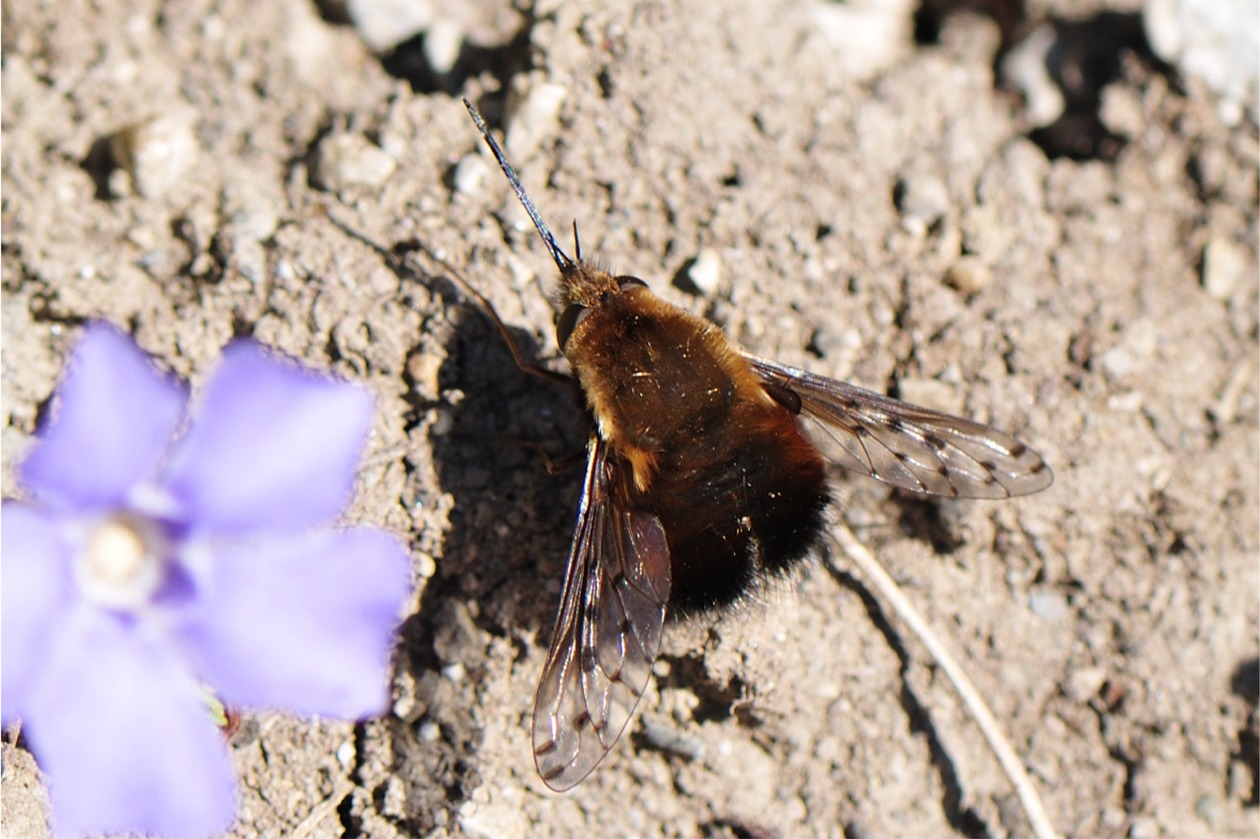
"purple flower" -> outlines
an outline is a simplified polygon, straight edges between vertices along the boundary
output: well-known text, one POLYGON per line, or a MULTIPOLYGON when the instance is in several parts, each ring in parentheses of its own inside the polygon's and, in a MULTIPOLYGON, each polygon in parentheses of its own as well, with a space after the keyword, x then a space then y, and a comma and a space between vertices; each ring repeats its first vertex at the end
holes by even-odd
POLYGON ((386 707, 393 630, 410 586, 408 555, 396 540, 378 529, 330 529, 352 491, 356 467, 371 421, 371 399, 361 388, 311 373, 275 357, 250 340, 231 344, 188 417, 189 398, 183 384, 158 372, 131 340, 106 326, 89 325, 64 375, 51 416, 18 473, 32 500, 3 502, 0 708, 5 724, 21 716, 23 731, 47 778, 58 832, 141 832, 175 836, 206 835, 230 825, 236 797, 225 745, 208 712, 203 684, 230 706, 281 708, 329 717, 362 718, 386 707))

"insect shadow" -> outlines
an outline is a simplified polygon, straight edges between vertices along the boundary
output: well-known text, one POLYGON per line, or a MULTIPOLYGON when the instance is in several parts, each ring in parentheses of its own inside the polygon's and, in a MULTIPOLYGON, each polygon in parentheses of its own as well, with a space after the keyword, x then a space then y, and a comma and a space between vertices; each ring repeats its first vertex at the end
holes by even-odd
MULTIPOLYGON (((523 374, 495 326, 442 272, 411 259, 399 260, 400 246, 386 260, 404 281, 422 285, 446 307, 452 328, 442 341, 447 354, 437 373, 437 402, 410 395, 418 418, 435 408, 439 417, 428 430, 434 470, 440 490, 449 496, 447 525, 432 576, 427 582, 417 611, 401 626, 397 670, 414 685, 409 698, 388 720, 396 777, 404 781, 403 827, 412 832, 429 832, 439 810, 451 816, 478 786, 483 709, 489 702, 481 686, 489 683, 490 646, 497 639, 511 645, 520 660, 550 632, 582 477, 581 468, 548 470, 582 448, 589 423, 575 386, 523 374)), ((546 353, 535 334, 510 326, 511 338, 527 360, 543 362, 546 353)), ((520 703, 521 726, 528 727, 528 703, 520 703)))

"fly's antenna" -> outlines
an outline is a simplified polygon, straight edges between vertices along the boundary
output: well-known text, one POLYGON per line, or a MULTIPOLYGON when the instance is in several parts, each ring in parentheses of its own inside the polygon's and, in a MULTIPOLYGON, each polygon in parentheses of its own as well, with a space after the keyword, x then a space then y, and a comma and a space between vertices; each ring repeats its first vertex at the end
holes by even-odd
POLYGON ((543 220, 512 167, 507 161, 503 151, 488 129, 480 114, 468 99, 464 97, 463 102, 470 114, 475 125, 489 146, 500 167, 539 233, 548 251, 563 274, 575 267, 575 263, 561 250, 552 233, 543 220))
POLYGON ((575 245, 575 255, 576 259, 579 263, 582 261, 580 240, 578 234, 578 228, 575 218, 573 221, 573 233, 575 245))

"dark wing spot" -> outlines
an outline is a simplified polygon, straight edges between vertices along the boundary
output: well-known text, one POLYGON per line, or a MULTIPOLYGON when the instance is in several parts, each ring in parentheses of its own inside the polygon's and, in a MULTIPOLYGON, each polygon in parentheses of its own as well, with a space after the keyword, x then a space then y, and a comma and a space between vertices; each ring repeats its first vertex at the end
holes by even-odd
POLYGON ((929 433, 923 435, 923 442, 937 452, 944 450, 947 445, 943 439, 937 435, 929 433))

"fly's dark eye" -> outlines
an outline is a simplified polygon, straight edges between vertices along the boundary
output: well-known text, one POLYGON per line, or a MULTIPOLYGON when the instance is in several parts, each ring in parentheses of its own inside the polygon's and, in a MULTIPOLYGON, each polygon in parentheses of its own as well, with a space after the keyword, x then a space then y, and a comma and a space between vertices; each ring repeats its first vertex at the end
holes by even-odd
POLYGON ((562 352, 573 331, 590 312, 587 308, 575 303, 567 306, 558 319, 556 329, 557 341, 562 352))
POLYGON ((631 287, 647 287, 647 283, 640 279, 632 276, 625 275, 616 278, 621 290, 624 291, 631 287))

